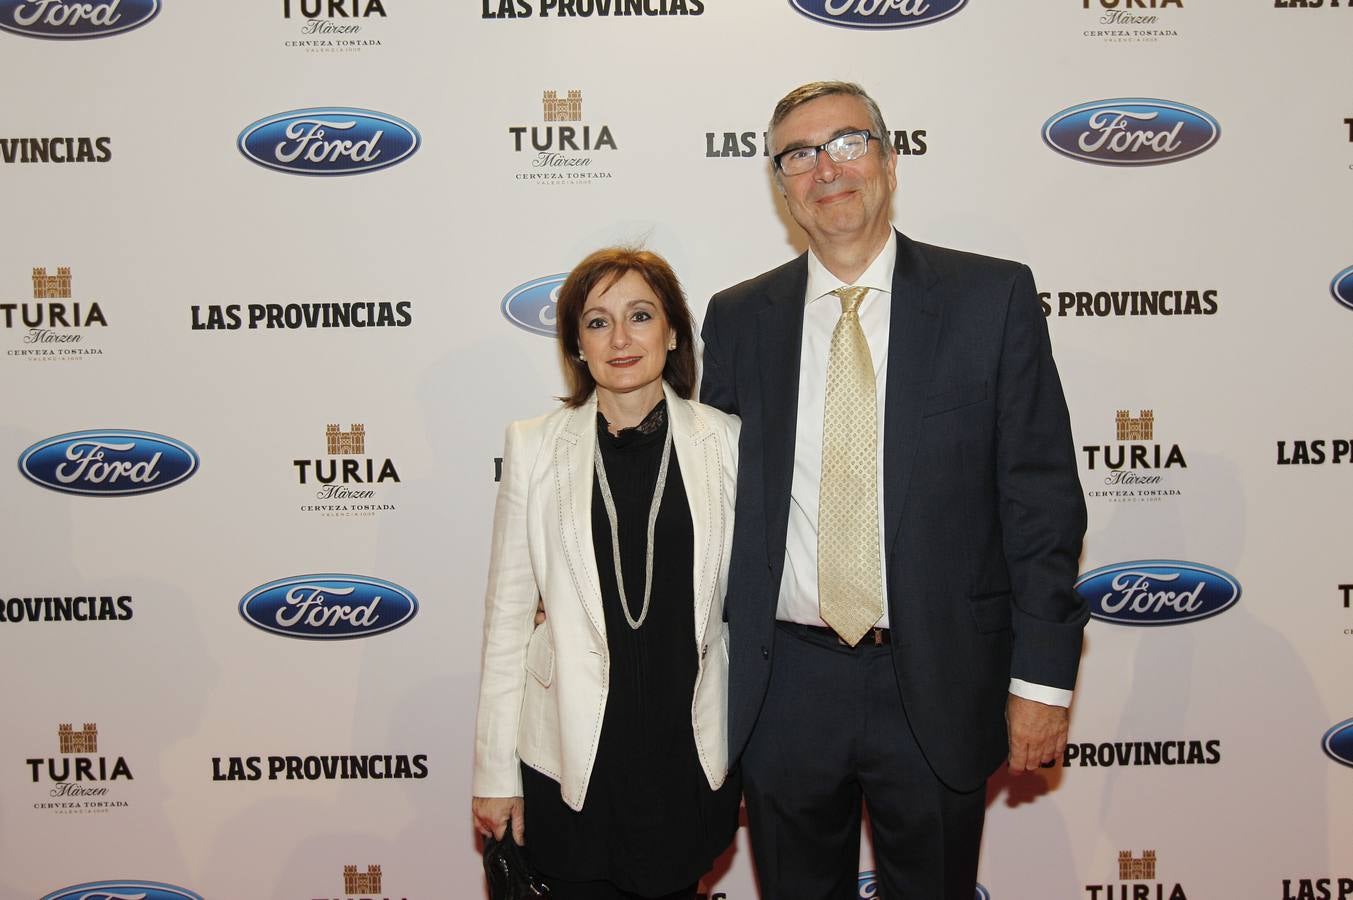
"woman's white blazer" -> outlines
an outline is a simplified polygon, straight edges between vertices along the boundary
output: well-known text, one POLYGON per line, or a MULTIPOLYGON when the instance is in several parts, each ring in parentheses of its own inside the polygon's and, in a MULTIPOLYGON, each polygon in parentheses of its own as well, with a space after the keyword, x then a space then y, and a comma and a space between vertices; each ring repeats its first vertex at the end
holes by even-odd
MULTIPOLYGON (((473 784, 474 797, 509 797, 522 795, 519 761, 559 781, 563 800, 574 810, 582 809, 599 742, 609 686, 610 660, 591 526, 597 408, 595 394, 586 404, 508 426, 495 515, 487 589, 473 784), (547 620, 537 629, 533 624, 538 597, 543 599, 547 620)), ((727 774, 727 643, 723 609, 731 547, 739 419, 707 406, 680 398, 664 384, 676 456, 689 503, 694 539, 694 632, 699 659, 691 715, 698 756, 711 788, 721 787, 727 774)))

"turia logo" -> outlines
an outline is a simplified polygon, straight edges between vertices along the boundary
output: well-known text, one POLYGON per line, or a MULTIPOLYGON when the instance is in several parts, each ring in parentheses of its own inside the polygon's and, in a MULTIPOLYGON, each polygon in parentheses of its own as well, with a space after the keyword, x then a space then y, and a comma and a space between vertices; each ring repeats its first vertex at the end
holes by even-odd
POLYGON ((418 612, 418 603, 413 594, 398 585, 370 576, 334 574, 296 576, 269 582, 249 592, 239 603, 240 614, 248 623, 263 630, 289 637, 309 639, 336 640, 366 637, 395 629, 409 622, 418 612))
POLYGON ((47 894, 40 900, 203 900, 202 896, 194 891, 159 882, 135 880, 108 881, 90 882, 69 887, 47 894))
POLYGON ((191 477, 200 466, 199 456, 191 447, 175 439, 148 432, 128 430, 88 430, 59 435, 34 444, 21 454, 18 467, 27 478, 40 486, 65 493, 100 496, 140 494, 166 489, 191 477))
POLYGON ((131 30, 146 24, 157 15, 160 9, 160 0, 108 0, 104 2, 89 2, 85 0, 0 0, 0 29, 24 36, 49 39, 80 39, 105 37, 131 30))
POLYGON ((1235 578, 1219 569, 1197 563, 1169 560, 1148 560, 1118 563, 1095 569, 1082 575, 1075 584, 1075 589, 1088 604, 1092 618, 1117 624, 1147 626, 1180 624, 1218 615, 1233 606, 1241 597, 1241 587, 1235 578))
POLYGON ((1181 103, 1152 99, 1110 99, 1079 104, 1055 114, 1043 124, 1043 139, 1050 148, 1063 155, 1086 162, 1116 166, 1155 165, 1178 161, 1202 153, 1216 143, 1220 134, 1219 123, 1206 112, 1181 103))
POLYGON ((71 723, 60 723, 56 730, 59 756, 27 758, 25 762, 30 769, 32 784, 49 784, 47 791, 48 801, 34 803, 33 808, 61 815, 104 814, 116 809, 127 809, 131 804, 114 793, 127 786, 118 783, 135 781, 126 757, 99 755, 100 736, 97 723, 85 722, 78 731, 71 723))
POLYGON ((35 361, 73 361, 103 355, 103 349, 84 339, 96 333, 93 328, 107 328, 108 322, 98 300, 72 299, 72 270, 70 266, 58 266, 53 273, 45 267, 31 267, 33 302, 0 300, 0 312, 5 330, 24 329, 20 342, 28 347, 7 350, 5 355, 35 361))
POLYGON ((589 123, 583 118, 583 95, 581 90, 571 89, 561 96, 557 90, 544 90, 541 96, 541 121, 545 124, 508 126, 514 153, 534 153, 529 162, 529 170, 515 173, 514 180, 550 184, 580 184, 614 177, 614 172, 598 167, 597 163, 610 158, 602 151, 618 151, 618 145, 609 125, 589 123))
POLYGON ((966 6, 967 0, 790 0, 792 6, 803 15, 823 23, 851 28, 894 29, 930 24, 952 16, 966 6))
POLYGON ((416 152, 421 142, 421 135, 412 125, 394 116, 370 110, 342 107, 318 107, 279 113, 256 121, 242 131, 237 142, 242 155, 259 165, 291 174, 324 176, 360 174, 390 167, 406 160, 416 152))
POLYGON ((1353 309, 1353 265, 1341 271, 1332 281, 1330 287, 1331 293, 1335 300, 1346 308, 1353 309))
POLYGON ((1322 738, 1322 745, 1327 755, 1332 759, 1347 766, 1353 767, 1353 717, 1339 723, 1328 730, 1322 738))
POLYGON ((527 282, 511 290, 502 300, 502 311, 505 318, 513 324, 533 334, 551 338, 556 337, 557 327, 556 313, 560 291, 568 273, 540 277, 527 282))

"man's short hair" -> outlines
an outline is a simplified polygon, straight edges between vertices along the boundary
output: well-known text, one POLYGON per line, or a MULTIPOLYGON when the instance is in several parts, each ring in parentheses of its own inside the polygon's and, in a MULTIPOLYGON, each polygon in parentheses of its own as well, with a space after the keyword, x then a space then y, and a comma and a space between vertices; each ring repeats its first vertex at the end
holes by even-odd
MULTIPOLYGON (((802 85, 792 90, 776 104, 768 128, 768 136, 773 138, 774 129, 795 109, 808 102, 825 96, 842 95, 858 97, 864 104, 871 118, 871 129, 879 139, 887 152, 892 152, 894 147, 892 137, 886 128, 882 114, 877 104, 859 84, 841 81, 817 81, 802 85)), ((772 147, 771 156, 781 148, 772 147)))

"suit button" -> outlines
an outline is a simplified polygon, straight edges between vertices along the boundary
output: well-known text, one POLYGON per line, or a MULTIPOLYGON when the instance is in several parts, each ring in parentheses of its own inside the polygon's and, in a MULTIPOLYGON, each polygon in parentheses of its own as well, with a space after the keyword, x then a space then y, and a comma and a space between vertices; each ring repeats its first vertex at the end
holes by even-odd
POLYGON ((769 649, 765 646, 761 646, 761 652, 764 659, 769 659, 769 649))

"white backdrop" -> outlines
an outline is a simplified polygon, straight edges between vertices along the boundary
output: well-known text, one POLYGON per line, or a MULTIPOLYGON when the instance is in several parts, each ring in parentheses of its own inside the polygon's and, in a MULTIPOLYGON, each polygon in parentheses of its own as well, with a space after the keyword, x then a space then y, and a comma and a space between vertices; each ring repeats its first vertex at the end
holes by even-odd
MULTIPOLYGON (((0 4, 0 229, 0 446, 13 462, 0 483, 0 670, 8 687, 0 749, 0 897, 39 898, 80 883, 139 878, 210 898, 477 897, 482 879, 467 807, 483 590, 497 457, 506 422, 548 411, 561 387, 553 343, 508 321, 503 299, 527 281, 563 272, 601 244, 641 241, 675 265, 698 317, 712 292, 783 262, 804 247, 772 189, 759 137, 774 102, 795 84, 820 78, 857 79, 878 99, 891 129, 907 133, 894 221, 915 239, 1028 261, 1051 305, 1050 325, 1079 447, 1177 446, 1186 464, 1146 470, 1163 496, 1092 497, 1083 568, 1174 559, 1222 570, 1241 586, 1240 600, 1213 618, 1155 627, 1090 624, 1071 730, 1079 757, 1024 780, 993 779, 980 882, 995 900, 1334 897, 1353 874, 1353 771, 1321 748, 1324 733, 1353 716, 1347 529, 1350 421, 1352 310, 1336 304, 1331 281, 1353 262, 1353 140, 1346 65, 1353 9, 1263 1, 1135 0, 1129 13, 1155 22, 1102 24, 1130 10, 1114 0, 930 1, 933 24, 865 29, 822 23, 783 0, 648 0, 649 15, 560 14, 559 4, 355 0, 223 3, 121 0, 94 17, 150 20, 109 36, 38 38, 20 20, 68 21, 68 0, 3 0, 0 4), (257 166, 236 145, 245 128, 276 113, 338 107, 381 112, 417 129, 416 151, 389 168, 333 178, 257 166), (1082 102, 1147 97, 1202 109, 1220 124, 1220 140, 1200 154, 1165 165, 1100 166, 1056 153, 1041 138, 1044 121, 1082 102), (19 456, 50 437, 90 430, 155 432, 193 448, 201 466, 169 489, 128 496, 71 496, 24 477, 19 456), (416 615, 400 628, 352 640, 299 640, 250 627, 239 601, 269 581, 343 572, 392 582, 417 598, 416 615), (1212 315, 1059 315, 1060 292, 1215 291, 1212 315), (250 304, 404 305, 405 326, 249 328, 250 304), (1101 744, 1203 742, 1203 763, 1134 765, 1101 744), (346 458, 397 476, 345 487, 371 496, 320 500, 316 473, 346 458), (320 757, 405 756, 409 778, 329 778, 320 757), (79 622, 35 598, 107 595, 131 616, 79 622), (580 91, 579 121, 545 122, 543 92, 580 91), (31 270, 70 267, 69 297, 35 298, 31 270), (1153 439, 1117 441, 1115 412, 1150 409, 1153 439), (327 425, 364 426, 363 452, 329 456, 327 425), (61 752, 58 725, 97 726, 97 750, 61 752), (268 757, 312 757, 312 778, 269 778, 268 757), (1120 852, 1155 852, 1156 872, 1119 872, 1120 852), (344 881, 346 866, 381 866, 378 891, 344 881), (1290 466, 1300 442, 1324 441, 1324 463, 1290 466), (235 304, 244 327, 195 329, 235 304), (551 152, 584 165, 536 166, 548 126, 551 152), (750 156, 716 156, 728 131, 750 156)), ((733 900, 756 897, 743 833, 706 891, 733 900)), ((1080 455, 1086 492, 1105 491, 1104 449, 1080 455)), ((905 1, 877 22, 928 6, 905 1)))

